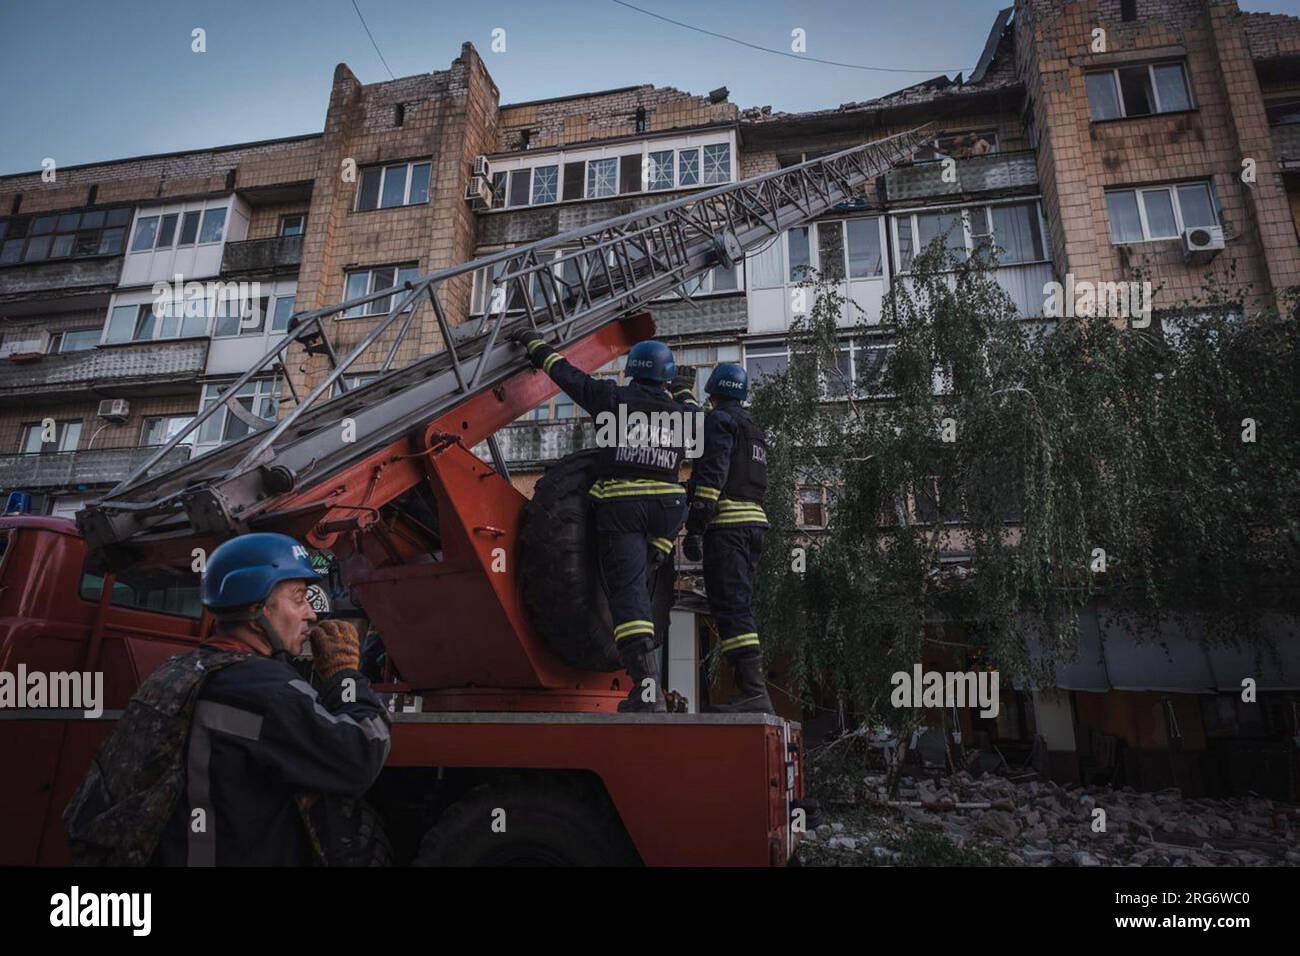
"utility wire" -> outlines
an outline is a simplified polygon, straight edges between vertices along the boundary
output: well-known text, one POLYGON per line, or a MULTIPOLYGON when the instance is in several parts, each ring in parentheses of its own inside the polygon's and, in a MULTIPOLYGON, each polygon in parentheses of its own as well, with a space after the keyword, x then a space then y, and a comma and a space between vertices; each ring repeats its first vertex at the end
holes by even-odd
POLYGON ((677 26, 763 52, 784 56, 792 59, 866 71, 919 74, 934 76, 940 73, 965 72, 958 70, 934 70, 878 67, 831 60, 798 54, 790 51, 766 47, 717 32, 698 27, 636 6, 623 0, 613 0, 614 3, 677 26))
POLYGON ((384 66, 390 75, 390 79, 395 79, 393 72, 387 62, 379 48, 377 43, 357 5, 356 0, 351 0, 353 6, 375 50, 384 66))

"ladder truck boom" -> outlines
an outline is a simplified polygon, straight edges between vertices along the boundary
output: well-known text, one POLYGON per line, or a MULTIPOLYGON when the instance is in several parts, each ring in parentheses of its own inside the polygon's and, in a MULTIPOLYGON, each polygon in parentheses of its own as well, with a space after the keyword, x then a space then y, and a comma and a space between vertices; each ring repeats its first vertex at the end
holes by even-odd
MULTIPOLYGON (((403 285, 293 316, 287 336, 226 390, 224 404, 246 420, 234 397, 240 387, 258 375, 286 372, 286 358, 295 343, 328 359, 332 369, 308 394, 300 396, 289 379, 294 406, 275 423, 159 475, 152 471, 160 460, 223 406, 215 402, 131 475, 76 516, 89 546, 111 569, 142 557, 188 559, 191 547, 252 529, 285 531, 327 548, 344 531, 362 531, 377 522, 381 510, 428 476, 422 461, 432 444, 454 441, 467 447, 489 440, 498 473, 505 469, 492 435, 556 391, 547 377, 528 375, 526 359, 506 338, 511 328, 529 324, 580 367, 599 367, 654 332, 644 306, 717 265, 730 267, 764 242, 837 206, 890 167, 908 159, 923 137, 922 127, 759 176, 633 212, 410 280, 403 285), (485 267, 493 270, 492 304, 479 319, 453 325, 442 302, 441 290, 485 267), (382 299, 392 306, 347 355, 337 357, 326 322, 382 299), (427 307, 437 323, 444 348, 403 368, 391 368, 398 350, 420 311, 427 307), (378 379, 348 390, 344 376, 390 330, 394 334, 378 379)), ((390 558, 407 552, 400 543, 387 542, 390 558)))

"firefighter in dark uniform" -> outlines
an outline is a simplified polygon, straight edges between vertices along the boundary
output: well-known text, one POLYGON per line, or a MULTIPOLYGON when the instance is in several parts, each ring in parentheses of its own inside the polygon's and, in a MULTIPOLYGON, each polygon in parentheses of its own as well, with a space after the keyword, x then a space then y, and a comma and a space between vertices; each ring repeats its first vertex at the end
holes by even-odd
MULTIPOLYGON (((666 712, 648 578, 649 567, 669 557, 686 514, 686 490, 678 480, 678 470, 685 456, 684 427, 676 433, 618 437, 617 442, 604 445, 598 475, 588 495, 594 500, 600 567, 614 623, 614 635, 619 658, 633 680, 629 696, 617 706, 621 712, 666 712)), ((631 383, 621 386, 611 380, 594 378, 573 366, 534 331, 526 328, 511 337, 526 349, 532 365, 548 374, 575 403, 597 419, 599 439, 602 416, 658 413, 695 414, 698 410, 685 375, 679 378, 670 348, 651 339, 637 344, 629 351, 625 372, 631 383)))
POLYGON ((753 583, 768 524, 762 504, 767 485, 765 439, 742 403, 747 396, 747 372, 737 364, 721 363, 713 370, 704 388, 713 405, 705 420, 702 456, 694 462, 690 486, 690 503, 684 552, 688 560, 702 561, 709 606, 720 637, 719 648, 734 668, 739 695, 714 709, 725 712, 774 712, 766 687, 761 647, 752 611, 753 583))

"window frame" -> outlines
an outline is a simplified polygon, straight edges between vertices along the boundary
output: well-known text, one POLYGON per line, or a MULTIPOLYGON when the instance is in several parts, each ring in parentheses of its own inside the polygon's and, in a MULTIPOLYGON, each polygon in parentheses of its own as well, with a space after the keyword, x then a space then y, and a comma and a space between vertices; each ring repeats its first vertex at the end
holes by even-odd
POLYGON ((421 158, 411 160, 371 164, 359 170, 352 211, 358 213, 403 208, 416 205, 428 205, 432 189, 432 159, 421 158), (405 170, 405 181, 403 189, 403 202, 392 205, 384 205, 385 186, 390 168, 394 169, 402 165, 405 170), (363 208, 361 204, 363 182, 367 172, 379 171, 380 176, 376 194, 376 206, 363 208), (429 172, 425 188, 426 194, 423 200, 414 203, 410 199, 412 186, 414 181, 413 171, 416 166, 429 166, 429 172))
POLYGON ((889 252, 892 258, 893 276, 910 276, 916 255, 924 248, 919 239, 919 216, 934 213, 958 214, 962 224, 962 236, 967 261, 977 250, 976 236, 988 236, 996 246, 996 237, 993 232, 992 209, 999 206, 1033 205, 1037 216, 1041 257, 1017 262, 998 263, 997 269, 1024 267, 1051 263, 1051 253, 1041 196, 1015 197, 996 202, 969 203, 956 206, 938 206, 916 207, 888 212, 888 232, 889 252), (905 262, 900 246, 898 230, 899 220, 907 220, 912 248, 905 262), (971 210, 982 211, 989 229, 987 233, 972 233, 971 210))
POLYGON ((1084 69, 1085 95, 1089 100, 1090 122, 1107 122, 1125 119, 1136 119, 1198 110, 1186 58, 1176 58, 1123 63, 1109 67, 1084 69), (1119 76, 1120 70, 1139 68, 1145 67, 1155 109, 1148 113, 1129 114, 1119 76), (1155 67, 1176 65, 1180 68, 1188 105, 1177 109, 1161 109, 1159 89, 1155 77, 1155 67), (1120 112, 1118 116, 1100 117, 1093 116, 1093 102, 1086 89, 1088 76, 1109 75, 1120 112))
POLYGON ((0 217, 0 267, 28 265, 57 261, 115 256, 125 254, 130 244, 134 206, 112 206, 108 207, 87 207, 79 209, 0 217), (104 249, 107 233, 119 232, 117 251, 104 249), (101 219, 99 226, 86 226, 82 223, 87 216, 97 216, 101 219), (94 251, 78 253, 77 249, 82 242, 93 242, 94 251), (41 255, 28 257, 33 241, 42 246, 41 255), (119 213, 124 214, 124 221, 110 224, 109 217, 119 213), (57 251, 61 239, 68 240, 68 251, 61 253, 57 251), (38 231, 35 226, 49 220, 49 228, 38 231), (20 234, 11 231, 15 223, 20 224, 20 234), (71 225, 65 223, 74 216, 76 221, 71 225), (9 257, 9 250, 17 254, 9 257))
POLYGON ((103 333, 103 327, 91 327, 80 329, 61 330, 58 350, 58 354, 76 352, 89 350, 98 347, 103 333), (82 333, 90 333, 94 335, 94 343, 83 348, 67 349, 68 336, 82 333))
MULTIPOLYGON (((368 295, 380 290, 375 285, 375 272, 390 269, 394 270, 394 285, 387 288, 399 288, 405 280, 402 276, 404 272, 408 273, 408 278, 419 275, 419 264, 409 262, 402 264, 395 263, 387 264, 380 264, 363 268, 348 270, 344 272, 344 300, 348 299, 347 288, 351 277, 365 273, 369 275, 367 282, 367 291, 359 294, 368 295)), ((369 311, 370 308, 384 300, 376 300, 353 308, 367 309, 363 312, 355 312, 351 309, 337 315, 340 320, 363 319, 386 315, 391 307, 393 295, 390 295, 387 307, 380 311, 369 311)), ((412 311, 418 307, 419 299, 411 303, 406 311, 412 311)))
POLYGON ((1218 199, 1213 179, 1205 179, 1171 183, 1151 184, 1104 190, 1104 196, 1106 200, 1110 245, 1130 245, 1153 242, 1170 242, 1180 240, 1188 228, 1203 228, 1186 226, 1179 196, 1180 187, 1203 186, 1208 190, 1211 208, 1215 221, 1209 228, 1222 227, 1222 209, 1218 199), (1143 234, 1142 239, 1116 239, 1109 201, 1109 196, 1130 193, 1136 196, 1139 219, 1143 234), (1165 192, 1169 195, 1176 228, 1175 235, 1151 236, 1147 214, 1145 193, 1165 192))
MULTIPOLYGON (((176 433, 168 429, 161 442, 153 443, 146 442, 147 433, 151 422, 181 420, 182 424, 176 431, 181 431, 197 417, 197 413, 187 414, 153 415, 142 418, 138 447, 161 447, 167 444, 176 433)), ((198 429, 194 429, 179 444, 192 447, 197 442, 198 429)))
POLYGON ((639 155, 641 159, 641 180, 630 192, 668 192, 673 190, 702 188, 736 182, 736 151, 730 138, 712 142, 697 142, 692 145, 663 145, 673 139, 641 140, 639 152, 616 152, 620 145, 603 146, 602 155, 581 155, 589 150, 562 150, 544 155, 525 165, 493 171, 493 210, 512 209, 566 202, 615 198, 625 194, 626 180, 622 167, 624 159, 639 155), (704 153, 706 149, 726 149, 728 178, 705 182, 704 153), (592 166, 599 163, 612 163, 614 168, 612 192, 597 194, 592 191, 592 166), (554 167, 554 198, 538 198, 537 193, 537 171, 554 167), (582 165, 581 195, 568 195, 565 188, 567 168, 576 164, 582 165), (671 159, 661 165, 660 172, 671 174, 651 181, 648 175, 650 156, 671 154, 671 159), (511 202, 516 176, 528 176, 530 180, 526 202, 511 202), (684 156, 693 156, 694 182, 684 183, 684 156))
POLYGON ((281 238, 288 238, 304 236, 307 217, 307 213, 290 213, 280 215, 277 236, 281 238), (286 233, 285 229, 289 221, 294 219, 299 220, 298 232, 286 233))
POLYGON ((43 429, 43 421, 21 423, 19 438, 19 455, 38 455, 75 453, 80 443, 80 437, 84 420, 79 419, 56 419, 56 440, 52 444, 53 448, 46 450, 44 442, 36 451, 27 451, 28 437, 33 434, 39 435, 43 429), (77 426, 76 437, 71 448, 64 448, 69 428, 73 425, 77 426))
MULTIPOLYGON (((223 446, 254 433, 250 431, 242 435, 226 436, 232 418, 239 421, 224 404, 224 393, 217 390, 223 387, 228 388, 238 379, 232 378, 228 380, 203 382, 201 391, 199 409, 195 416, 201 415, 214 403, 223 406, 195 431, 194 447, 210 448, 223 446), (217 441, 203 440, 202 434, 212 422, 220 420, 220 437, 217 441), (207 400, 212 389, 212 401, 207 400)), ((252 396, 238 396, 252 398, 253 415, 260 418, 256 411, 261 401, 268 399, 273 403, 273 415, 277 416, 282 390, 282 381, 279 375, 269 377, 253 378, 243 387, 253 386, 252 396)), ((273 425, 277 418, 263 419, 273 425)))

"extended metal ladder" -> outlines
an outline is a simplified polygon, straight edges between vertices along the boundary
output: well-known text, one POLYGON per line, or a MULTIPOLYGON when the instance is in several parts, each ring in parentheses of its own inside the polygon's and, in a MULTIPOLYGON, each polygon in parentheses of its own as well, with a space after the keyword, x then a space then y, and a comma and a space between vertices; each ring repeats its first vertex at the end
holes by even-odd
MULTIPOLYGON (((93 549, 125 542, 144 531, 183 534, 188 530, 218 531, 274 508, 275 497, 317 482, 529 367, 521 351, 502 339, 505 328, 526 322, 560 350, 716 266, 731 267, 762 242, 850 200, 856 190, 911 155, 924 138, 921 127, 793 166, 670 201, 468 262, 325 308, 295 314, 286 337, 227 388, 224 400, 212 404, 110 492, 78 513, 77 521, 93 549), (150 474, 157 464, 224 405, 236 409, 236 391, 257 376, 285 369, 285 356, 295 343, 327 358, 333 369, 304 397, 285 375, 296 406, 272 425, 161 474, 150 474), (449 281, 487 267, 495 273, 491 306, 479 321, 452 325, 438 294, 449 281), (346 356, 339 360, 328 334, 326 319, 386 298, 391 307, 346 356), (426 301, 441 333, 444 348, 401 369, 391 368, 399 347, 426 301), (376 380, 349 391, 343 376, 395 323, 398 329, 376 380), (349 442, 337 425, 346 417, 354 424, 349 442), (345 394, 321 401, 337 385, 345 394)), ((239 407, 234 413, 246 422, 249 416, 239 407)), ((497 469, 505 469, 493 444, 497 469)))

